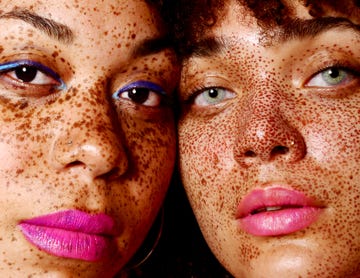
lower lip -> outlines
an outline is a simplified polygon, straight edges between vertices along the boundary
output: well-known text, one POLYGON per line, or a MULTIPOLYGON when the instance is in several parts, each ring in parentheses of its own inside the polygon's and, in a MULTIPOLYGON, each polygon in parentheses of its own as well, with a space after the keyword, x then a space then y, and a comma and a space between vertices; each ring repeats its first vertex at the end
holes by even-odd
POLYGON ((21 223, 19 225, 26 239, 41 250, 53 255, 61 257, 84 260, 85 261, 98 261, 110 256, 112 247, 114 245, 112 242, 112 238, 100 235, 90 234, 49 227, 40 226, 26 223, 21 223))
POLYGON ((238 220, 240 228, 250 234, 257 236, 274 236, 290 234, 306 228, 316 221, 322 209, 315 207, 304 207, 300 208, 293 208, 285 209, 277 211, 269 211, 247 216, 238 220))

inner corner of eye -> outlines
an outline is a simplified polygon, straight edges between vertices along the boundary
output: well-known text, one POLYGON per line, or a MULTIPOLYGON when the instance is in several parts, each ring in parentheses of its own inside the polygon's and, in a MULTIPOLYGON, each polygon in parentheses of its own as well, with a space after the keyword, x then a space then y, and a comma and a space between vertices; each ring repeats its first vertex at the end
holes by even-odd
POLYGON ((67 86, 64 81, 60 80, 59 79, 58 84, 56 87, 57 90, 66 90, 67 88, 67 86))

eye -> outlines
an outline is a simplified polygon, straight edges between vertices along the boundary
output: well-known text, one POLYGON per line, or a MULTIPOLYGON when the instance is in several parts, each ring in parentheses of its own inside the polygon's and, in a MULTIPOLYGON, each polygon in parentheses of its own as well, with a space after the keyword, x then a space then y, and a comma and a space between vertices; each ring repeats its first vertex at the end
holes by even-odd
POLYGON ((307 82, 306 86, 311 87, 329 87, 333 86, 344 85, 350 82, 355 78, 356 74, 355 74, 349 69, 347 69, 339 67, 330 67, 321 71, 316 74, 307 82))
POLYGON ((122 88, 113 94, 113 98, 116 100, 122 99, 126 99, 138 104, 150 107, 157 107, 162 104, 163 98, 167 96, 162 88, 156 84, 148 81, 136 81, 122 88))
POLYGON ((228 99, 234 98, 234 93, 231 92, 223 88, 217 87, 211 87, 213 88, 209 88, 202 90, 200 90, 201 93, 196 96, 194 100, 194 104, 200 106, 209 106, 218 104, 228 99))
POLYGON ((49 68, 37 62, 32 61, 28 60, 20 60, 18 61, 8 62, 0 65, 0 77, 7 78, 6 80, 14 85, 19 86, 49 86, 56 89, 60 90, 65 88, 65 83, 61 79, 58 74, 49 68))

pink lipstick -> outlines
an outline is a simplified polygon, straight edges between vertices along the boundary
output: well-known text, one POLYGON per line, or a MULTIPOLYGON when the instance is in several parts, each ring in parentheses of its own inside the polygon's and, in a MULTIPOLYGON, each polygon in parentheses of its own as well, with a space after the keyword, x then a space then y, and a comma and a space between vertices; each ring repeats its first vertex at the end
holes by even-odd
POLYGON ((318 206, 311 200, 302 193, 298 191, 277 187, 273 188, 254 190, 242 200, 237 209, 236 218, 241 229, 250 234, 257 236, 276 236, 289 234, 306 228, 316 221, 319 215, 322 212, 322 208, 318 206))
POLYGON ((19 225, 23 234, 28 241, 42 250, 50 254, 60 257, 78 259, 88 261, 98 261, 110 255, 114 250, 115 243, 114 241, 115 233, 114 229, 115 223, 111 217, 105 214, 90 214, 76 210, 66 210, 21 221, 19 225))

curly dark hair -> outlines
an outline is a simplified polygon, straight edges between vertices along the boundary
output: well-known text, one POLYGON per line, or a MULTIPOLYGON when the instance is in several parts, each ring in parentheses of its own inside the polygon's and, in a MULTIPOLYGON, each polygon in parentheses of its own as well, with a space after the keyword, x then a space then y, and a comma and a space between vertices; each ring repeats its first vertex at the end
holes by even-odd
MULTIPOLYGON (((213 26, 224 16, 226 0, 167 0, 163 0, 163 10, 167 11, 163 14, 172 27, 173 38, 180 50, 185 48, 203 35, 207 29, 213 26)), ((294 19, 295 12, 288 1, 280 0, 235 0, 241 5, 247 8, 257 20, 259 25, 266 30, 273 27, 280 26, 294 19)), ((313 17, 345 17, 360 25, 360 0, 294 0, 308 9, 309 14, 313 17)))

